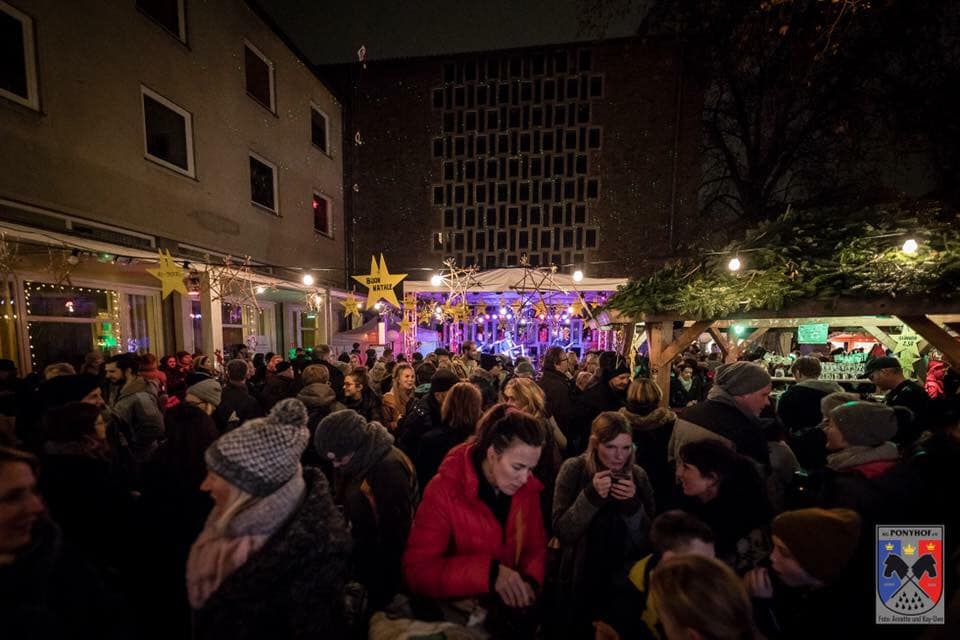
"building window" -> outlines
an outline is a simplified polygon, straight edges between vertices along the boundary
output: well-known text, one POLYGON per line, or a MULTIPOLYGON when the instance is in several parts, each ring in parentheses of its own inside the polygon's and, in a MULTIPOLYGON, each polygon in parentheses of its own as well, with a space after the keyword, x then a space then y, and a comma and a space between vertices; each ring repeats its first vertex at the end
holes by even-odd
POLYGON ((323 152, 329 154, 328 141, 328 119, 326 115, 315 106, 311 106, 311 138, 312 144, 319 148, 323 152))
POLYGON ((246 90, 249 95, 269 110, 275 113, 274 64, 261 53, 258 49, 248 42, 245 42, 244 52, 245 78, 246 90))
POLYGON ((261 207, 265 208, 274 213, 279 213, 277 202, 277 178, 275 165, 258 156, 251 154, 249 158, 250 166, 250 176, 251 198, 252 203, 261 207))
POLYGON ((136 5, 139 10, 152 19, 182 42, 186 43, 185 11, 184 0, 136 0, 136 5))
POLYGON ((321 194, 314 192, 312 202, 314 222, 314 231, 328 236, 332 236, 332 231, 330 218, 331 206, 330 200, 321 194))
POLYGON ((195 175, 194 167, 192 129, 192 117, 189 112, 151 90, 141 86, 144 123, 145 151, 147 158, 166 167, 192 177, 195 175))
POLYGON ((0 95, 17 103, 39 111, 39 102, 33 20, 27 15, 0 0, 0 95))

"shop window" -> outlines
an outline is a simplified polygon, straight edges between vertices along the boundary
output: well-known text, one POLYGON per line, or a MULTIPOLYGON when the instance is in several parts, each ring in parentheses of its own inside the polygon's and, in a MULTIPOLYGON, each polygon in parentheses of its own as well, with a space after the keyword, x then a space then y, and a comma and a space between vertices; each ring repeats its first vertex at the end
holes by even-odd
POLYGON ((136 0, 136 5, 138 9, 179 40, 185 43, 186 39, 185 13, 184 0, 136 0))
POLYGON ((191 311, 190 315, 193 334, 193 343, 195 351, 204 352, 203 327, 201 304, 198 300, 191 300, 191 311))
POLYGON ((4 2, 0 2, 0 36, 2 63, 0 67, 0 96, 35 110, 39 110, 39 99, 33 19, 4 2))
POLYGON ((329 125, 327 116, 316 106, 311 105, 311 140, 312 144, 325 153, 329 153, 328 144, 328 129, 329 125))
POLYGON ((155 295, 131 294, 124 294, 125 310, 125 316, 122 325, 122 332, 125 342, 124 351, 138 353, 153 353, 159 357, 163 355, 159 345, 153 339, 161 334, 160 320, 161 315, 159 298, 155 295))
POLYGON ((312 200, 312 204, 314 223, 314 231, 321 234, 332 237, 331 212, 331 203, 330 199, 314 191, 312 200))
POLYGON ((141 85, 141 93, 144 123, 144 133, 145 153, 147 158, 165 167, 192 177, 194 176, 194 160, 192 132, 192 115, 171 101, 141 85))
POLYGON ((77 365, 87 352, 97 351, 110 355, 123 350, 121 327, 119 295, 117 291, 97 288, 62 286, 44 283, 26 282, 24 286, 25 309, 27 317, 27 330, 33 371, 56 362, 68 362, 77 365))
POLYGON ((277 196, 277 185, 276 166, 261 157, 249 154, 251 202, 274 213, 278 213, 277 196))
POLYGON ((274 72, 274 64, 262 52, 249 42, 244 42, 244 51, 245 86, 248 95, 270 111, 276 114, 275 101, 274 72))
POLYGON ((312 350, 317 346, 325 343, 324 332, 324 321, 323 314, 314 310, 297 312, 299 331, 299 342, 298 346, 308 350, 312 350))

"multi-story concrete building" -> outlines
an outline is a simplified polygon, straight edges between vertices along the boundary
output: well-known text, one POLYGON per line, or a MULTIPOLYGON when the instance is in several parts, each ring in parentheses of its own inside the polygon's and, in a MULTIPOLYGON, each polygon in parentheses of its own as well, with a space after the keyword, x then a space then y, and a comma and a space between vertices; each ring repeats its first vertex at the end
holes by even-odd
POLYGON ((367 255, 383 251, 393 270, 415 273, 418 268, 437 268, 445 258, 454 258, 459 265, 487 268, 516 266, 525 259, 535 266, 553 264, 566 271, 581 269, 593 276, 629 276, 658 265, 695 233, 703 98, 702 83, 673 41, 627 39, 442 56, 338 65, 322 68, 348 98, 346 130, 360 139, 345 152, 346 198, 350 260, 361 268, 367 255))
POLYGON ((18 257, 0 255, 0 275, 5 286, 1 357, 17 360, 24 369, 96 349, 171 352, 177 349, 214 351, 242 341, 273 352, 327 341, 331 330, 331 294, 345 283, 341 104, 290 44, 243 0, 113 0, 101 2, 60 2, 56 0, 0 0, 0 59, 0 227, 5 249, 18 257), (243 292, 254 288, 236 283, 220 294, 202 285, 189 296, 160 297, 160 282, 146 271, 156 267, 158 250, 167 250, 202 282, 204 271, 221 272, 225 256, 254 264, 257 303, 243 292), (316 280, 309 288, 301 281, 308 274, 316 280))

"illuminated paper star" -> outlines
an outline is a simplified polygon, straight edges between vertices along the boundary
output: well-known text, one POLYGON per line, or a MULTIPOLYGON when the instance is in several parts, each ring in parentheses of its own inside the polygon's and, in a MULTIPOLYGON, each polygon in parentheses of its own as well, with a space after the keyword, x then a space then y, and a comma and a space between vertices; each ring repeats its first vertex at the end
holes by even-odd
POLYGON ((340 303, 344 308, 344 316, 352 315, 360 318, 359 304, 353 293, 351 291, 340 303))
POLYGON ((546 306, 542 300, 536 302, 533 306, 534 311, 537 316, 548 316, 548 310, 546 306))
POLYGON ((522 302, 519 298, 513 302, 510 306, 514 314, 518 316, 521 312, 523 306, 522 302))
POLYGON ((584 308, 583 304, 579 301, 575 301, 570 305, 571 309, 571 317, 578 317, 583 313, 584 308))
POLYGON ((159 264, 157 268, 153 269, 146 269, 146 271, 161 281, 162 291, 162 298, 165 298, 175 291, 187 296, 187 290, 184 280, 184 270, 175 263, 168 250, 164 252, 159 252, 159 264))
POLYGON ((407 274, 390 274, 382 254, 381 253, 379 266, 375 257, 371 258, 370 274, 360 276, 352 276, 353 279, 368 288, 367 307, 369 308, 382 299, 396 307, 400 306, 394 287, 407 277, 407 274))
POLYGON ((409 293, 405 295, 403 302, 403 309, 406 311, 415 309, 417 304, 416 297, 414 293, 409 293))
POLYGON ((418 313, 418 324, 429 326, 433 321, 433 311, 428 307, 423 307, 418 313))
POLYGON ((399 329, 401 333, 405 334, 409 333, 412 327, 412 323, 406 318, 403 318, 399 324, 399 329))

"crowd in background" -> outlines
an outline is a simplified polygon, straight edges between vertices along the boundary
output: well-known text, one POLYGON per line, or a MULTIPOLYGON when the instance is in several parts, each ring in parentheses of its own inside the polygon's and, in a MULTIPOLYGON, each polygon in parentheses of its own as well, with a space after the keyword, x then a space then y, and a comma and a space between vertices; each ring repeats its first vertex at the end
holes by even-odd
MULTIPOLYGON (((883 354, 866 362, 866 386, 850 389, 820 378, 821 358, 798 355, 790 370, 796 380, 772 405, 773 381, 767 367, 747 359, 726 363, 693 347, 676 359, 669 390, 657 387, 641 357, 631 364, 614 352, 573 353, 552 346, 538 362, 482 353, 469 341, 455 354, 441 348, 427 354, 354 349, 335 356, 328 346, 284 355, 251 353, 239 346, 225 362, 200 354, 87 356, 80 367, 60 362, 21 379, 11 361, 0 361, 0 608, 4 637, 273 638, 436 637, 459 638, 774 638, 845 637, 885 631, 873 626, 876 524, 946 524, 946 596, 956 610, 958 508, 952 490, 960 458, 956 375, 945 365, 931 367, 936 384, 913 382, 895 359, 883 354)), ((897 628, 898 634, 956 633, 958 612, 945 629, 897 628)))

